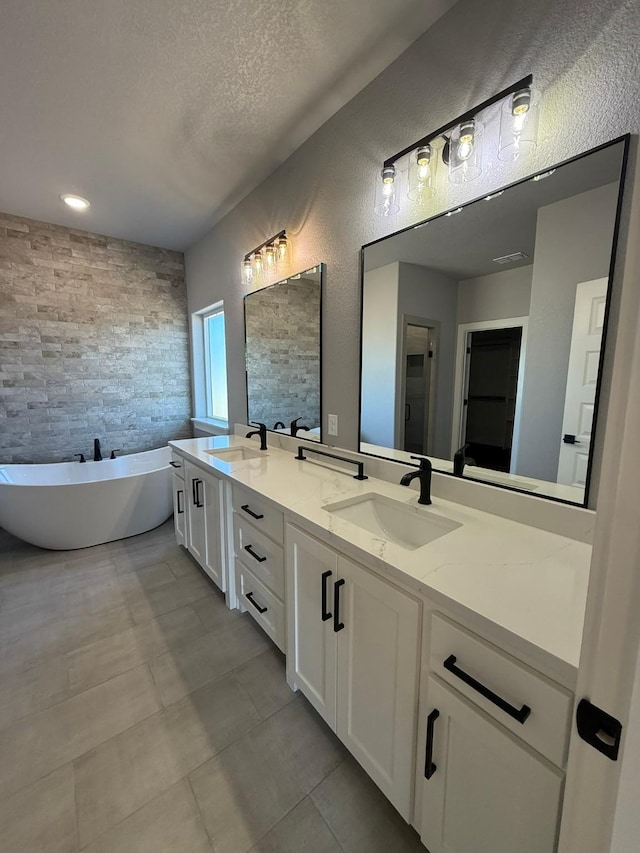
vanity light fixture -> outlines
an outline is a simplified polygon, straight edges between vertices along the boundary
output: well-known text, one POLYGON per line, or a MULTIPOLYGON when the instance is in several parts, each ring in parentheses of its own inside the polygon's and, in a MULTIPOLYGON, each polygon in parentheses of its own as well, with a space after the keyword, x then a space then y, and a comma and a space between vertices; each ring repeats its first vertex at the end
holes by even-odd
POLYGON ((437 163, 437 151, 441 150, 442 160, 448 168, 449 182, 460 184, 477 179, 483 171, 483 160, 489 152, 484 151, 486 140, 499 139, 497 156, 504 160, 516 160, 529 153, 535 148, 537 138, 539 93, 532 88, 533 76, 529 75, 514 84, 385 160, 376 181, 375 213, 388 216, 398 212, 400 206, 398 188, 400 177, 398 163, 408 155, 408 178, 407 195, 414 203, 423 204, 435 194, 434 180, 437 163), (484 132, 498 117, 489 108, 500 103, 500 130, 490 134, 484 132), (436 149, 434 144, 441 138, 445 144, 436 149))
POLYGON ((84 211, 90 207, 90 202, 85 198, 72 194, 62 194, 58 197, 69 207, 76 211, 84 211))
POLYGON ((261 244, 245 255, 242 264, 242 275, 244 284, 249 284, 260 279, 263 273, 268 273, 280 265, 289 263, 289 242, 284 229, 261 244))

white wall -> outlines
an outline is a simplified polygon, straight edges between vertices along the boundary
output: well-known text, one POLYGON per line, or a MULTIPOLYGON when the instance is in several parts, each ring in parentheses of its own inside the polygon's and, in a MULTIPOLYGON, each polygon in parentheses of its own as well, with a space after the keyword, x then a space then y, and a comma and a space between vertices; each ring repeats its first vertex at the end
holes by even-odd
POLYGON ((528 316, 530 304, 533 266, 529 265, 512 269, 507 269, 487 275, 459 281, 457 319, 458 325, 483 321, 528 316))
POLYGON ((394 447, 397 343, 395 318, 397 313, 399 264, 393 263, 365 273, 363 325, 362 333, 364 350, 369 355, 363 360, 362 381, 362 431, 363 441, 385 447, 394 447))
MULTIPOLYGON (((637 3, 633 0, 603 0, 587 3, 576 0, 485 0, 460 0, 449 13, 311 137, 272 176, 246 198, 185 254, 190 311, 194 311, 224 298, 228 333, 229 421, 245 421, 242 297, 247 288, 241 283, 240 267, 242 255, 285 226, 293 239, 293 267, 299 271, 324 260, 327 264, 327 284, 324 304, 323 411, 339 414, 338 445, 357 448, 359 390, 360 246, 435 213, 481 195, 533 171, 543 169, 626 132, 640 130, 640 69, 637 62, 637 3), (494 163, 477 182, 460 187, 447 184, 443 168, 439 172, 437 193, 426 211, 406 206, 398 216, 387 220, 373 214, 373 179, 383 159, 531 72, 544 95, 537 152, 532 158, 516 164, 494 163)), ((607 402, 611 357, 608 353, 603 400, 607 402)))
POLYGON ((544 207, 538 211, 527 350, 522 392, 522 411, 517 463, 515 469, 520 474, 551 481, 556 481, 562 431, 567 372, 572 332, 576 287, 581 282, 608 276, 618 191, 617 184, 610 184, 544 207))

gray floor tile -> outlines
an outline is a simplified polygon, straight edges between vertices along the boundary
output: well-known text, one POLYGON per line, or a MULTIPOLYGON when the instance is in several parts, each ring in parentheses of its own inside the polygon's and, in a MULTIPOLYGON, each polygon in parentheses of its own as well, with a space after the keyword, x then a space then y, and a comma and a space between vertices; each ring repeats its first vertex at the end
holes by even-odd
POLYGON ((346 853, 390 853, 426 853, 417 834, 402 818, 354 759, 348 758, 311 793, 311 799, 346 853))
POLYGON ((213 853, 199 810, 187 780, 182 780, 136 812, 84 849, 84 853, 213 853))
POLYGON ((64 657, 60 656, 37 666, 5 676, 0 681, 0 729, 24 716, 47 708, 63 700, 69 696, 68 666, 64 657))
POLYGON ((77 848, 73 774, 71 765, 66 765, 0 802, 0 850, 6 853, 73 853, 77 848))
POLYGON ((226 604, 224 596, 220 591, 214 588, 211 595, 196 602, 192 605, 207 632, 214 632, 226 627, 231 623, 235 621, 242 616, 239 610, 229 610, 226 604))
POLYGON ((158 713, 146 719, 83 755, 74 761, 79 844, 82 848, 163 792, 186 774, 186 766, 171 736, 162 714, 158 713))
POLYGON ((248 616, 246 615, 226 628, 184 644, 153 660, 150 666, 164 706, 172 704, 197 689, 219 678, 263 651, 270 646, 270 641, 248 616))
POLYGON ((161 562, 125 573, 117 575, 120 588, 125 592, 133 590, 149 590, 175 580, 176 579, 168 563, 161 562))
POLYGON ((237 681, 232 673, 194 692, 166 709, 165 717, 173 742, 180 751, 186 762, 189 770, 193 770, 212 756, 218 753, 259 723, 261 719, 252 702, 237 681))
POLYGON ((157 695, 148 669, 144 665, 43 711, 27 716, 8 726, 0 732, 0 797, 7 796, 131 726, 159 710, 157 695))
POLYGON ((292 691, 286 683, 285 664, 285 656, 274 646, 273 646, 237 669, 235 675, 249 695, 262 718, 265 719, 295 699, 296 693, 292 691))
POLYGON ((153 588, 147 590, 141 589, 135 589, 125 592, 124 596, 135 622, 140 623, 152 619, 185 605, 193 603, 211 594, 211 583, 203 575, 180 579, 176 579, 153 588))
POLYGON ((115 676, 156 657, 183 642, 204 635, 204 629, 194 611, 189 605, 175 610, 161 616, 156 620, 150 620, 127 630, 76 649, 67 655, 69 671, 69 683, 72 691, 78 692, 115 676))
POLYGON ((277 751, 263 738, 257 739, 254 730, 202 765, 190 774, 191 783, 216 853, 245 853, 284 817, 304 797, 304 793, 289 772, 289 768, 277 751))
POLYGON ((256 845, 251 849, 251 853, 342 853, 342 849, 319 813, 309 798, 306 798, 290 812, 256 845))

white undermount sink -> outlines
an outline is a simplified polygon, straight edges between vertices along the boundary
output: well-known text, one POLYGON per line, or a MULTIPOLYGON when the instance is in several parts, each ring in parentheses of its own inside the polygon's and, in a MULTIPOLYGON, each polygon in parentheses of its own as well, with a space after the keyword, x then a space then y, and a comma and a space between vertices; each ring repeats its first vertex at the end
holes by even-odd
POLYGON ((369 493, 324 506, 325 510, 343 519, 380 537, 388 540, 409 550, 415 550, 462 526, 461 523, 430 513, 427 508, 409 505, 391 498, 374 493, 369 493))
POLYGON ((230 447, 205 450, 206 453, 226 462, 236 462, 265 457, 267 455, 265 452, 242 446, 238 447, 230 447))

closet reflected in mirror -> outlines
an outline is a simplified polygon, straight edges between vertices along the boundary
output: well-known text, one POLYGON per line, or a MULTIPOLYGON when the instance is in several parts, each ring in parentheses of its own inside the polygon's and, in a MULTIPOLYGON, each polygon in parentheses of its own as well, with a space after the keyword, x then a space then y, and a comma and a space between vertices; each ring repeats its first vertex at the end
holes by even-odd
POLYGON ((409 462, 412 453, 431 457, 434 469, 579 504, 585 504, 592 453, 592 437, 608 301, 608 288, 626 143, 625 138, 419 225, 363 247, 360 451, 409 462))
POLYGON ((321 307, 325 265, 320 264, 272 285, 247 294, 244 300, 246 360, 247 406, 249 422, 264 422, 268 429, 311 440, 321 441, 321 307))

